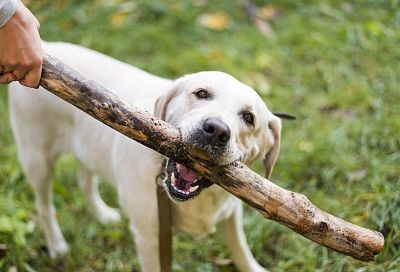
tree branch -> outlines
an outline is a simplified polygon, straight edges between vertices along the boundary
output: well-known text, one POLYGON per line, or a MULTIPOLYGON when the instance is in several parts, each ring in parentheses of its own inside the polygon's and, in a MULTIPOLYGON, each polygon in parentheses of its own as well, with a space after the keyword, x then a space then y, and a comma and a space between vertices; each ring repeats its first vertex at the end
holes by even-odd
POLYGON ((202 174, 215 183, 253 207, 263 214, 265 218, 276 221, 309 239, 343 254, 351 256, 362 261, 372 261, 375 255, 380 252, 384 244, 384 239, 381 233, 354 225, 320 210, 316 207, 303 195, 283 189, 257 174, 238 161, 223 167, 216 165, 205 152, 182 142, 179 131, 172 126, 158 119, 152 115, 122 101, 116 96, 94 82, 87 79, 58 60, 45 54, 41 81, 40 85, 57 96, 87 113, 108 126, 158 152, 202 174))

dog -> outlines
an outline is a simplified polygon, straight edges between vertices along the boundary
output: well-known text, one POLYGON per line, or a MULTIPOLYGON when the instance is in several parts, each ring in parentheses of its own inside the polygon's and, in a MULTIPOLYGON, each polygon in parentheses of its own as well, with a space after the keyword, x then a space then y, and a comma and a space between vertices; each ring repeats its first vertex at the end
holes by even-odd
MULTIPOLYGON (((9 86, 10 115, 12 129, 15 139, 20 163, 33 189, 39 222, 44 231, 50 257, 54 258, 65 255, 69 248, 57 222, 55 209, 52 202, 51 171, 56 159, 65 152, 72 152, 76 157, 80 166, 78 184, 83 191, 91 210, 101 222, 117 222, 121 216, 117 209, 107 206, 101 198, 98 189, 99 175, 115 187, 121 208, 129 220, 129 226, 134 238, 141 267, 143 272, 156 272, 161 270, 157 253, 159 248, 158 233, 159 229, 156 180, 160 173, 167 171, 167 177, 163 183, 168 196, 173 200, 172 208, 173 232, 185 232, 197 237, 203 237, 219 228, 232 254, 233 261, 240 271, 249 272, 266 271, 254 258, 247 243, 243 229, 242 204, 238 199, 183 165, 170 160, 165 164, 163 156, 113 130, 41 88, 33 90, 14 83, 9 86)), ((200 72, 184 76, 174 81, 156 76, 97 52, 80 46, 64 43, 44 43, 44 50, 63 61, 86 77, 97 82, 114 93, 122 99, 156 115, 176 127, 180 132, 183 140, 207 152, 218 165, 226 165, 238 160, 250 165, 254 160, 263 159, 268 179, 279 154, 281 127, 281 120, 271 112, 254 90, 226 73, 213 71, 200 72)))

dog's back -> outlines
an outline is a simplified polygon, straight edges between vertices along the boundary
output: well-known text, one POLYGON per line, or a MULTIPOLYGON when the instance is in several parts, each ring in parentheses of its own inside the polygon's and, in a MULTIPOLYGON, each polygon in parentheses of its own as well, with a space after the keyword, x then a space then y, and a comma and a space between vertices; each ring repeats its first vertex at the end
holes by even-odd
MULTIPOLYGON (((111 148, 115 132, 42 88, 35 90, 27 88, 17 83, 12 83, 9 88, 10 112, 11 122, 18 149, 19 157, 25 170, 30 167, 28 161, 38 154, 45 152, 43 160, 52 161, 63 152, 74 152, 80 161, 94 161, 79 157, 91 154, 111 154, 111 148)), ((153 75, 94 51, 75 45, 63 43, 43 43, 44 50, 53 56, 60 59, 89 79, 93 80, 118 95, 121 99, 135 104, 145 110, 152 112, 155 101, 169 86, 171 82, 153 75)), ((100 170, 109 168, 108 156, 98 156, 95 161, 97 165, 93 166, 100 170)), ((104 174, 107 179, 107 173, 98 173, 104 174)))

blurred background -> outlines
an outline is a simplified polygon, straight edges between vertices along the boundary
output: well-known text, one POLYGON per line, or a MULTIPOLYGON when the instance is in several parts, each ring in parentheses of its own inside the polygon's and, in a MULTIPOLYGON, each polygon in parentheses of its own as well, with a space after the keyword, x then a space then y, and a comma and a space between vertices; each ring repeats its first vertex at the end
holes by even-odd
MULTIPOLYGON (((84 45, 163 77, 176 78, 184 74, 204 70, 220 70, 230 73, 257 90, 271 110, 289 112, 297 116, 297 121, 284 121, 281 156, 275 169, 272 180, 283 188, 303 193, 321 209, 359 225, 381 231, 386 237, 386 247, 373 263, 363 263, 324 248, 271 221, 264 220, 261 215, 249 208, 245 212, 245 228, 250 246, 258 261, 272 271, 400 271, 400 2, 396 0, 324 1, 299 1, 293 0, 269 1, 219 0, 165 1, 145 0, 132 1, 114 0, 24 1, 41 22, 40 32, 43 39, 50 41, 65 41, 84 45)), ((116 225, 102 226, 90 213, 76 182, 76 162, 72 156, 64 156, 58 163, 54 173, 55 204, 58 210, 58 218, 71 249, 65 260, 54 262, 49 259, 45 251, 43 233, 36 223, 32 191, 19 166, 9 124, 6 87, 0 87, 0 271, 140 271, 134 245, 126 220, 116 225)), ((230 261, 230 255, 220 236, 216 234, 205 240, 194 240, 184 234, 174 237, 174 271, 237 271, 230 261)), ((116 196, 113 189, 102 183, 101 190, 108 203, 117 207, 116 196)), ((261 164, 255 164, 253 168, 261 173, 261 164)))

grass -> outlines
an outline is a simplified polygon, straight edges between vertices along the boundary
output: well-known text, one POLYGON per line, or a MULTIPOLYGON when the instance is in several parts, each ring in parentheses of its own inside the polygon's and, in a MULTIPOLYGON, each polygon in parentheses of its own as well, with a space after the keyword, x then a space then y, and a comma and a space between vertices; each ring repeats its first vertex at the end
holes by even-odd
MULTIPOLYGON (((244 12, 240 1, 171 1, 139 0, 134 3, 120 0, 50 1, 29 1, 29 6, 41 22, 41 36, 47 40, 59 40, 82 44, 162 76, 174 78, 184 74, 201 70, 222 70, 230 73, 257 89, 270 108, 276 111, 287 111, 297 115, 298 121, 284 123, 281 155, 273 177, 274 182, 285 188, 305 194, 321 209, 360 225, 381 231, 386 237, 386 246, 373 263, 364 263, 328 250, 307 240, 274 222, 267 221, 250 208, 246 208, 245 227, 249 243, 258 261, 272 271, 400 271, 400 90, 400 2, 395 0, 359 1, 316 1, 272 0, 267 2, 281 11, 281 15, 272 22, 276 37, 268 40, 250 23, 244 12), (217 31, 198 26, 197 19, 201 14, 217 12, 225 13, 231 20, 228 28, 217 31)), ((58 163, 54 173, 55 202, 63 231, 72 249, 64 261, 53 262, 45 255, 43 234, 36 224, 32 192, 18 164, 8 120, 6 92, 2 86, 0 95, 0 271, 21 271, 125 271, 140 270, 126 220, 118 225, 104 226, 98 223, 90 213, 76 185, 76 163, 72 157, 66 156, 58 163)), ((211 263, 214 258, 230 258, 219 234, 215 234, 206 240, 194 240, 184 234, 174 238, 174 271, 237 271, 231 266, 218 266, 211 263)), ((117 206, 116 194, 103 184, 102 192, 108 202, 117 206)), ((261 172, 260 163, 253 168, 261 172)))

